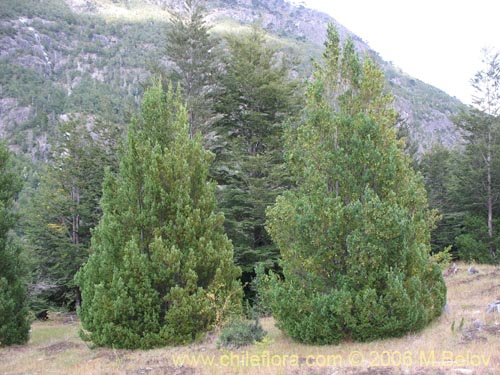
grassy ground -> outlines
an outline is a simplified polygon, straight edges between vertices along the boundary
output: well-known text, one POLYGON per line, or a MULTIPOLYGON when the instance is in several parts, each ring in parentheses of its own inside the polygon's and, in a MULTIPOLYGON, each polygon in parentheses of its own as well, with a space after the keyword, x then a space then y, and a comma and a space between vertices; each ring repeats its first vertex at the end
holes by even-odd
POLYGON ((147 351, 116 350, 90 347, 78 337, 79 321, 73 316, 52 314, 50 321, 33 323, 31 340, 27 345, 0 349, 0 374, 105 374, 236 375, 335 375, 397 375, 401 374, 422 375, 446 375, 467 374, 500 375, 500 313, 486 314, 485 307, 500 296, 500 268, 489 266, 478 266, 479 274, 467 275, 465 264, 457 274, 447 277, 449 312, 423 331, 400 338, 361 344, 348 342, 335 346, 305 346, 292 341, 276 328, 271 318, 261 321, 268 334, 264 342, 234 351, 217 350, 215 333, 206 338, 204 342, 185 347, 173 347, 147 351))

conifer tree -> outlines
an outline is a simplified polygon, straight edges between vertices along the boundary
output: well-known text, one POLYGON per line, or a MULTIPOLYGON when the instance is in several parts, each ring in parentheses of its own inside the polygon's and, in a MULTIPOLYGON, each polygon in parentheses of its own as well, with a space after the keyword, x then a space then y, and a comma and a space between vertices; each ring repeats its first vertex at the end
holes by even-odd
POLYGON ((434 218, 428 207, 422 180, 410 167, 410 162, 403 154, 404 145, 396 138, 396 114, 392 107, 392 97, 384 93, 384 80, 381 72, 367 56, 360 60, 350 39, 341 45, 338 33, 330 24, 323 66, 318 65, 307 93, 307 103, 302 123, 288 130, 286 147, 288 164, 296 181, 297 187, 278 198, 275 206, 268 210, 267 228, 281 252, 284 280, 258 272, 261 295, 270 307, 279 327, 296 340, 308 343, 337 343, 346 337, 362 341, 395 336, 420 329, 441 313, 446 299, 446 289, 439 267, 430 261, 430 232, 434 218))
POLYGON ((449 246, 455 249, 456 239, 462 232, 464 225, 464 216, 466 215, 463 197, 458 182, 459 176, 469 169, 460 160, 463 156, 461 150, 457 149, 450 149, 441 145, 435 145, 428 151, 422 155, 418 163, 418 170, 422 173, 428 194, 429 206, 433 209, 438 210, 440 217, 431 235, 431 244, 433 252, 438 252, 449 246))
POLYGON ((111 166, 116 169, 115 155, 117 147, 118 130, 110 124, 97 121, 90 132, 82 121, 73 120, 59 125, 57 133, 52 142, 51 156, 37 189, 32 194, 23 216, 23 228, 35 255, 34 265, 35 271, 33 288, 35 292, 31 302, 34 308, 46 308, 50 305, 62 306, 72 309, 79 304, 79 292, 74 283, 74 275, 88 258, 88 249, 90 245, 91 229, 96 226, 100 218, 99 202, 101 197, 104 169, 111 166))
POLYGON ((21 187, 21 182, 14 173, 9 158, 9 153, 5 145, 0 144, 0 346, 25 343, 29 338, 30 322, 28 318, 27 295, 26 268, 21 256, 21 249, 12 239, 9 232, 13 229, 17 218, 13 212, 13 202, 21 187))
POLYGON ((290 182, 284 166, 282 141, 284 122, 292 120, 298 113, 297 81, 291 78, 290 61, 269 43, 263 30, 254 25, 250 32, 242 36, 228 38, 228 55, 225 62, 226 72, 221 79, 221 93, 216 98, 216 109, 219 118, 215 125, 219 140, 219 146, 213 172, 217 179, 220 187, 220 205, 226 217, 227 232, 235 247, 235 259, 242 268, 244 281, 250 281, 253 276, 255 264, 262 262, 271 268, 275 267, 279 254, 265 229, 265 211, 268 206, 273 204, 277 196, 287 188, 290 182))
POLYGON ((461 172, 456 178, 460 181, 457 186, 463 207, 468 215, 465 225, 467 231, 459 240, 459 252, 465 259, 486 262, 498 262, 498 237, 495 225, 496 213, 500 207, 499 199, 500 183, 500 176, 497 164, 500 159, 500 52, 492 53, 485 49, 483 60, 484 68, 477 72, 471 82, 475 93, 473 100, 474 107, 457 117, 455 122, 464 132, 466 144, 462 157, 461 172))
POLYGON ((82 290, 82 305, 79 311, 85 335, 97 345, 125 348, 149 348, 162 345, 190 342, 241 307, 241 287, 237 279, 241 271, 233 264, 233 247, 223 231, 224 216, 215 212, 214 184, 207 181, 209 164, 214 157, 202 147, 200 136, 190 138, 186 109, 180 102, 180 95, 169 90, 165 93, 160 84, 155 84, 145 92, 140 117, 132 122, 120 159, 118 176, 106 173, 102 202, 103 216, 92 237, 91 254, 89 260, 77 276, 77 282, 82 290))
POLYGON ((173 67, 167 76, 172 82, 181 86, 183 96, 186 103, 191 136, 198 132, 206 136, 210 129, 208 125, 212 115, 213 105, 212 96, 215 85, 218 62, 216 50, 219 41, 209 33, 210 27, 205 20, 205 0, 181 0, 181 9, 173 13, 172 21, 167 30, 166 54, 173 67))

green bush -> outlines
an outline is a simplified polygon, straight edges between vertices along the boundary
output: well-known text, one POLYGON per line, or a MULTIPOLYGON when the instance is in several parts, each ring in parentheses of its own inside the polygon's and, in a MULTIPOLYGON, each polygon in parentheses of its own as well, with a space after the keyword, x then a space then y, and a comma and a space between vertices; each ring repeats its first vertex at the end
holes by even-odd
MULTIPOLYGON (((328 248, 333 239, 324 238, 319 247, 311 241, 320 234, 304 238, 304 242, 295 240, 294 251, 300 251, 304 257, 301 261, 301 267, 285 253, 283 261, 285 280, 281 280, 274 274, 264 275, 261 268, 258 273, 258 280, 263 298, 270 307, 280 329, 298 341, 311 344, 327 344, 338 343, 346 337, 362 342, 381 338, 401 336, 410 331, 418 331, 440 314, 446 298, 446 287, 442 279, 440 268, 429 259, 427 253, 428 249, 417 243, 409 244, 409 240, 417 235, 404 210, 385 207, 377 198, 366 196, 367 208, 358 203, 359 215, 352 216, 346 221, 349 235, 343 240, 346 255, 343 259, 328 248), (339 266, 337 270, 334 262, 337 257, 339 266)), ((318 207, 326 208, 329 204, 323 204, 302 215, 310 218, 321 215, 318 207)), ((334 220, 325 225, 316 221, 318 228, 331 228, 333 232, 339 232, 334 220)), ((312 229, 308 226, 300 228, 302 233, 312 229)), ((293 259, 301 259, 296 254, 293 259)), ((292 228, 297 234, 297 228, 292 228)))
POLYGON ((456 239, 456 245, 458 249, 458 253, 460 260, 470 263, 472 262, 483 263, 492 263, 492 261, 487 244, 480 240, 476 238, 476 234, 471 233, 459 235, 456 239))
POLYGON ((489 249, 489 245, 487 241, 489 237, 486 222, 483 218, 476 216, 468 215, 465 219, 464 233, 456 238, 455 242, 460 260, 471 263, 471 262, 482 263, 494 263, 495 259, 492 259, 489 249))
POLYGON ((443 270, 449 267, 450 264, 453 259, 453 255, 451 252, 452 247, 451 245, 446 247, 441 251, 437 252, 431 255, 430 260, 439 265, 439 267, 443 270))
POLYGON ((247 320, 237 319, 232 321, 222 329, 218 341, 218 347, 225 347, 223 348, 233 349, 248 345, 262 341, 266 334, 257 318, 253 321, 247 320))

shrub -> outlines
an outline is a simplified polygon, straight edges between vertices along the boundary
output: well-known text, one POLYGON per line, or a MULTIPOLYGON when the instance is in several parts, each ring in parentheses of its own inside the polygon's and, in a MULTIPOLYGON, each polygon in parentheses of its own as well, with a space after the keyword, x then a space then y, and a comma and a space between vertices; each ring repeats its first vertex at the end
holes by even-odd
POLYGON ((452 245, 445 247, 442 251, 432 254, 430 258, 432 262, 436 263, 443 270, 449 267, 450 264, 453 259, 453 255, 451 253, 452 245))
POLYGON ((464 231, 465 233, 459 236, 455 240, 460 260, 467 262, 488 263, 494 263, 496 259, 493 259, 489 250, 488 237, 488 231, 485 219, 474 215, 467 215, 465 219, 464 231))
POLYGON ((233 349, 248 345, 262 341, 266 334, 261 325, 258 319, 252 320, 254 321, 239 319, 237 319, 232 321, 222 329, 218 341, 218 347, 222 347, 230 349, 233 349))

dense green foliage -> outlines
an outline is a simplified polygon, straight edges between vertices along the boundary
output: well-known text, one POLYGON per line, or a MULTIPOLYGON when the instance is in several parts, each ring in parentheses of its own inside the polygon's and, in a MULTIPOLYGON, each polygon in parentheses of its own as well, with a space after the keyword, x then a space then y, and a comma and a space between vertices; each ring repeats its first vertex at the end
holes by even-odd
POLYGON ((9 152, 4 144, 0 142, 0 346, 25 343, 29 338, 30 322, 28 318, 26 266, 22 258, 21 248, 12 240, 10 232, 13 228, 17 219, 13 211, 13 202, 21 187, 20 179, 15 174, 9 159, 9 152))
POLYGON ((484 67, 475 76, 472 82, 476 93, 473 106, 456 117, 455 122, 463 130, 464 147, 451 150, 437 146, 424 156, 419 164, 425 179, 431 206, 440 210, 443 219, 433 233, 433 244, 435 252, 451 244, 457 257, 463 260, 489 263, 498 261, 497 249, 500 243, 500 238, 496 230, 499 218, 500 169, 496 167, 500 157, 500 90, 500 58, 498 54, 488 54, 484 56, 484 67))
POLYGON ((166 37, 166 54, 173 66, 168 77, 172 82, 180 84, 187 107, 191 134, 198 132, 206 135, 210 131, 209 124, 213 114, 213 93, 220 60, 217 55, 218 40, 209 34, 210 29, 205 20, 205 9, 201 0, 184 0, 181 4, 183 11, 174 13, 172 21, 168 27, 166 37))
MULTIPOLYGON (((424 155, 419 163, 419 169, 423 174, 427 190, 429 194, 429 203, 431 207, 439 210, 440 218, 431 236, 433 252, 441 251, 448 246, 452 246, 452 253, 455 258, 469 262, 492 263, 499 261, 490 254, 487 213, 487 207, 485 193, 485 171, 476 147, 467 143, 463 149, 447 149, 441 146, 436 146, 424 155)), ((496 227, 499 222, 498 213, 498 202, 494 201, 492 224, 496 227)), ((500 239, 498 234, 494 232, 493 243, 496 249, 500 239)), ((493 168, 492 181, 497 181, 500 177, 497 170, 493 168)), ((500 191, 495 187, 494 192, 500 191)))
POLYGON ((457 189, 459 172, 458 167, 460 156, 459 150, 453 150, 436 144, 430 151, 425 153, 418 162, 418 168, 424 177, 424 181, 428 195, 429 204, 431 208, 438 210, 440 216, 432 233, 431 238, 432 251, 436 253, 451 245, 455 245, 455 240, 463 231, 464 214, 457 189))
MULTIPOLYGON (((199 1, 183 1, 184 12, 176 13, 167 33, 167 56, 173 64, 168 77, 179 83, 187 103, 191 134, 198 132, 203 135, 205 147, 215 152, 217 156, 211 172, 218 183, 220 206, 226 217, 226 230, 235 247, 236 263, 243 268, 243 284, 247 286, 253 277, 255 264, 265 262, 270 267, 276 267, 278 252, 264 228, 266 207, 272 204, 279 193, 289 184, 283 166, 281 143, 283 121, 292 119, 297 111, 297 82, 290 77, 291 61, 279 55, 279 50, 271 46, 265 33, 255 25, 249 34, 226 37, 227 53, 216 58, 215 52, 222 52, 218 41, 208 34, 208 28, 203 19, 204 10, 199 1)), ((246 287, 247 297, 251 297, 251 290, 246 287)))
MULTIPOLYGON (((3 0, 0 4, 0 42, 3 52, 0 61, 0 79, 2 83, 2 98, 15 98, 24 103, 29 103, 29 117, 11 122, 7 133, 9 142, 15 142, 27 152, 33 152, 40 159, 36 137, 54 131, 59 113, 88 112, 103 116, 106 111, 117 122, 126 122, 126 113, 135 111, 143 92, 143 84, 147 79, 150 65, 169 65, 165 58, 165 46, 172 45, 171 31, 181 30, 173 14, 184 1, 113 1, 97 0, 83 3, 60 0, 3 0), (29 89, 16 90, 17 81, 28 82, 29 89), (175 25, 166 35, 162 32, 171 22, 175 25), (7 72, 17 70, 14 76, 7 72), (35 91, 43 95, 32 95, 35 91)), ((389 76, 392 91, 405 103, 404 111, 411 113, 410 120, 414 135, 427 140, 426 124, 455 111, 461 104, 442 92, 409 77, 380 59, 389 76)), ((320 50, 309 35, 297 35, 294 24, 302 17, 311 17, 304 8, 298 8, 289 13, 281 13, 284 2, 269 6, 268 1, 252 1, 249 10, 253 17, 260 13, 266 20, 270 15, 278 20, 269 24, 273 41, 283 53, 296 57, 301 62, 294 69, 303 79, 309 76, 311 69, 310 56, 319 56, 320 50)), ((209 24, 217 26, 210 31, 211 37, 224 35, 229 29, 231 33, 244 29, 239 21, 247 22, 247 16, 240 12, 242 2, 222 3, 218 1, 188 0, 188 4, 207 4, 209 24), (233 13, 243 19, 227 19, 226 13, 234 8, 239 11, 233 13), (216 11, 221 6, 226 8, 224 12, 216 11)), ((201 32, 206 25, 199 18, 194 17, 193 31, 198 25, 201 32)), ((197 55, 207 48, 187 48, 180 52, 192 51, 197 55)), ((219 51, 210 50, 210 55, 218 61, 219 51)), ((445 140, 450 136, 449 131, 441 136, 445 140)), ((182 59, 187 65, 190 59, 182 59)))
POLYGON ((361 63, 350 40, 341 47, 337 31, 330 24, 323 66, 318 66, 308 90, 304 119, 298 126, 289 128, 286 148, 288 159, 297 187, 279 197, 275 206, 268 210, 268 230, 281 251, 284 281, 274 275, 265 276, 260 272, 260 292, 270 306, 279 326, 293 338, 302 342, 323 344, 336 343, 347 337, 362 341, 397 336, 422 328, 441 313, 446 300, 446 288, 439 267, 430 261, 430 231, 434 218, 428 209, 425 189, 419 176, 412 170, 408 159, 403 156, 403 144, 396 140, 396 115, 391 106, 392 96, 385 94, 382 74, 367 56, 361 63))
POLYGON ((38 309, 46 308, 51 305, 73 308, 79 301, 79 292, 73 281, 75 274, 88 257, 88 249, 90 245, 91 231, 97 224, 101 214, 99 205, 105 166, 116 167, 115 155, 117 148, 116 144, 120 133, 110 124, 97 121, 90 132, 79 120, 59 124, 58 135, 52 142, 51 157, 36 189, 30 193, 30 201, 23 210, 23 224, 26 237, 32 248, 36 263, 33 285, 32 306, 38 309))
MULTIPOLYGON (((94 114, 116 123, 124 123, 128 113, 136 110, 143 90, 141 84, 148 76, 146 67, 153 61, 158 61, 162 54, 160 46, 166 37, 157 31, 164 28, 167 21, 152 20, 144 23, 127 20, 110 21, 94 15, 74 13, 64 1, 52 0, 41 2, 33 0, 5 0, 0 3, 0 18, 5 21, 0 31, 0 37, 7 36, 0 43, 6 47, 0 62, 1 98, 13 98, 17 100, 16 106, 27 110, 28 116, 6 120, 7 130, 6 135, 9 143, 19 145, 25 153, 31 153, 38 159, 45 159, 44 148, 40 149, 39 139, 56 134, 60 115, 77 113, 94 114), (154 44, 157 48, 148 48, 154 44), (11 42, 8 37, 14 38, 11 42)), ((88 3, 90 12, 94 5, 88 3)))
POLYGON ((214 174, 220 187, 220 205, 226 217, 226 230, 234 245, 236 262, 242 267, 246 282, 250 278, 257 263, 265 262, 268 267, 275 267, 279 253, 265 229, 265 210, 290 183, 283 165, 282 146, 283 125, 285 121, 290 121, 297 115, 297 82, 290 77, 290 62, 279 56, 279 52, 267 43, 265 33, 255 25, 251 33, 238 37, 228 38, 228 55, 225 62, 226 70, 220 82, 221 92, 216 99, 216 108, 219 118, 215 125, 218 136, 217 158, 214 167, 214 174))
POLYGON ((484 261, 488 258, 484 254, 480 254, 483 249, 487 249, 490 260, 494 260, 497 256, 498 239, 496 237, 495 214, 499 207, 500 175, 496 166, 500 158, 500 53, 489 54, 486 50, 483 61, 484 67, 472 78, 472 85, 475 91, 474 102, 475 107, 458 118, 457 125, 465 131, 466 148, 464 154, 466 162, 462 169, 462 196, 467 197, 465 202, 469 210, 470 222, 474 223, 467 232, 468 239, 462 243, 469 242, 467 246, 459 246, 459 250, 467 248, 469 253, 471 249, 470 242, 475 242, 478 260, 484 261), (480 222, 486 218, 486 236, 481 236, 480 222))
POLYGON ((97 345, 125 348, 148 348, 163 345, 190 342, 231 314, 241 310, 241 288, 237 279, 241 272, 233 263, 233 247, 223 231, 224 216, 215 212, 216 206, 213 183, 207 181, 209 164, 213 157, 211 153, 203 150, 200 137, 190 138, 186 111, 179 96, 170 90, 165 93, 159 84, 155 84, 145 93, 141 116, 131 124, 125 145, 121 154, 118 176, 106 173, 102 202, 103 216, 93 233, 90 259, 77 276, 77 283, 82 291, 82 305, 79 311, 85 335, 97 345))
MULTIPOLYGON (((9 288, 1 290, 0 319, 9 320, 4 331, 15 332, 5 343, 26 340, 25 268, 20 255, 26 250, 33 270, 30 300, 33 310, 53 305, 72 308, 79 303, 79 286, 85 290, 81 313, 85 335, 99 345, 142 348, 190 341, 240 308, 237 278, 241 276, 247 298, 265 312, 273 311, 281 327, 293 337, 306 342, 337 342, 346 337, 362 340, 398 335, 421 328, 439 313, 446 293, 437 268, 428 258, 429 231, 436 217, 428 208, 420 177, 413 172, 402 151, 419 159, 431 207, 441 214, 430 239, 434 254, 451 245, 453 255, 467 261, 497 262, 500 237, 497 233, 500 185, 499 152, 499 56, 492 55, 473 81, 478 94, 474 107, 455 118, 463 133, 464 146, 453 149, 439 146, 420 156, 431 142, 454 144, 456 134, 448 126, 429 133, 428 125, 459 111, 459 101, 411 77, 369 52, 386 74, 386 79, 369 59, 359 59, 351 41, 340 47, 339 37, 330 29, 324 65, 318 66, 307 91, 307 106, 300 116, 302 89, 299 82, 311 73, 310 56, 319 56, 321 50, 305 36, 289 35, 295 16, 268 9, 268 1, 252 1, 252 11, 274 16, 278 22, 267 24, 274 34, 227 19, 213 10, 223 3, 200 0, 184 0, 176 2, 100 1, 77 3, 60 0, 5 0, 0 3, 0 98, 2 133, 11 147, 24 154, 22 176, 27 183, 19 199, 23 252, 7 232, 0 245, 0 282, 9 288), (116 165, 118 135, 136 111, 151 73, 159 73, 179 90, 177 94, 154 85, 144 99, 142 115, 133 121, 116 165), (262 264, 261 295, 254 298, 252 285, 255 265, 262 264), (396 116, 391 95, 384 94, 384 84, 397 96, 402 115, 396 116), (262 275, 270 269, 280 272, 281 251, 284 281, 262 275), (77 280, 72 277, 93 253, 77 280), (399 137, 406 136, 413 142, 405 148, 399 137), (104 167, 111 166, 105 181, 102 203, 104 167), (266 230, 266 210, 282 195, 270 211, 266 230), (79 120, 64 123, 65 116, 79 120)), ((226 330, 225 341, 251 340, 260 330, 244 322, 226 330)), ((10 230, 14 219, 10 206, 5 222, 10 230)), ((224 6, 241 10, 241 4, 225 1, 224 6)), ((18 186, 13 179, 8 192, 17 194, 18 186)), ((305 16, 300 8, 294 9, 296 17, 305 16)))
POLYGON ((246 345, 250 345, 262 341, 266 334, 258 319, 252 321, 246 320, 238 319, 232 321, 221 330, 218 341, 218 346, 230 349, 235 349, 246 345))

